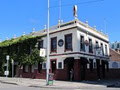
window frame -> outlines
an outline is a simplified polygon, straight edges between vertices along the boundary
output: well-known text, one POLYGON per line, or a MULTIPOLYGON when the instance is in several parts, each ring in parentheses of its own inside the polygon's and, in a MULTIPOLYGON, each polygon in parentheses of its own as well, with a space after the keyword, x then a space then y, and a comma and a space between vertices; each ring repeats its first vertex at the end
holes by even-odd
POLYGON ((41 50, 39 49, 43 48, 44 43, 43 45, 44 41, 43 40, 39 40, 41 41, 38 41, 38 50, 41 50), (42 47, 41 46, 40 44, 42 43, 42 47))
POLYGON ((46 67, 47 63, 45 62, 43 62, 42 65, 42 69, 47 69, 47 65, 46 67), (45 68, 44 66, 45 64, 45 68))
POLYGON ((62 62, 58 62, 58 68, 58 69, 62 69, 62 62), (59 66, 61 63, 61 67, 59 67, 59 66))
POLYGON ((108 56, 108 48, 106 43, 105 46, 105 55, 108 56))
POLYGON ((68 34, 64 35, 65 42, 64 49, 65 53, 67 51, 73 51, 73 42, 72 44, 73 40, 72 42, 73 37, 71 32, 70 34, 68 34), (71 48, 68 48, 66 44, 67 42, 66 43, 67 37, 68 37, 71 36, 71 42, 68 42, 71 44, 71 48))
POLYGON ((93 42, 91 38, 87 38, 89 39, 89 53, 93 53, 93 42), (91 51, 90 48, 90 39, 91 41, 91 51))
POLYGON ((52 37, 51 40, 51 45, 50 43, 51 47, 51 52, 57 52, 57 37, 52 37), (54 41, 56 41, 56 45, 55 50, 52 46, 52 41, 56 40, 54 41))
POLYGON ((85 53, 85 36, 84 35, 80 35, 80 46, 80 51, 84 51, 85 53), (83 42, 81 42, 82 41, 81 37, 83 37, 83 42), (84 47, 82 49, 81 45, 82 46, 84 47), (82 44, 83 44, 84 45, 82 45, 82 44))
POLYGON ((101 45, 102 50, 102 54, 104 57, 104 47, 103 43, 99 44, 101 45))
POLYGON ((95 48, 98 49, 99 47, 99 43, 96 39, 95 44, 95 48))

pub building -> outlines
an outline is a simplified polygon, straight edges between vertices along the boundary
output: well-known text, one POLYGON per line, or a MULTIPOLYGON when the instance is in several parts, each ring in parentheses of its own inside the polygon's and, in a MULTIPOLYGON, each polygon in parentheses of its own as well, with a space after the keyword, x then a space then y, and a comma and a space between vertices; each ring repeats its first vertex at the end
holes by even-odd
MULTIPOLYGON (((96 31, 96 27, 93 28, 89 26, 87 21, 84 23, 78 20, 77 17, 77 8, 78 7, 74 6, 74 13, 75 19, 72 21, 64 23, 59 20, 58 25, 51 27, 50 28, 50 56, 49 54, 50 58, 50 73, 53 73, 54 75, 54 79, 59 80, 70 80, 70 72, 72 68, 73 70, 73 79, 74 81, 89 80, 93 80, 104 79, 108 77, 106 76, 109 70, 108 64, 109 60, 109 41, 108 36, 97 30, 96 31)), ((19 71, 19 76, 25 78, 29 77, 30 78, 36 78, 45 79, 46 77, 46 62, 41 62, 43 63, 38 63, 38 65, 33 65, 31 71, 27 65, 23 66, 19 71)), ((46 27, 45 25, 45 29, 37 32, 34 32, 34 36, 41 36, 43 37, 39 40, 37 41, 39 42, 38 45, 39 49, 44 48, 46 49, 47 45, 46 46, 47 39, 46 34, 46 27)))
MULTIPOLYGON (((105 35, 101 32, 97 31, 95 27, 93 28, 89 26, 87 22, 85 23, 82 22, 77 19, 74 20, 66 23, 60 23, 56 26, 50 28, 50 73, 54 73, 54 79, 59 80, 70 80, 70 70, 73 69, 73 74, 74 72, 73 79, 73 80, 77 81, 84 80, 93 80, 102 79, 106 78, 106 75, 108 71, 109 53, 109 40, 107 35, 105 35)), ((28 66, 27 65, 20 69, 20 73, 19 73, 21 77, 38 78, 45 79, 46 77, 46 62, 42 62, 44 63, 38 63, 38 65, 33 65, 32 67, 32 71, 30 71, 28 66)), ((46 28, 45 30, 41 30, 37 32, 34 33, 35 36, 44 36, 39 40, 38 41, 39 49, 42 48, 46 48, 47 37, 46 36, 46 28)))

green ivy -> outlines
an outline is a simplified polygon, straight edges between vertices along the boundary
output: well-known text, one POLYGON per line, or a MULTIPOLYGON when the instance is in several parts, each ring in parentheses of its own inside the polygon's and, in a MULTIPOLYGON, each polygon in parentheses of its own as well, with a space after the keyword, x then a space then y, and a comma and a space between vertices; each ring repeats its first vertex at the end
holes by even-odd
POLYGON ((33 65, 39 63, 37 62, 42 62, 47 58, 43 58, 39 56, 39 52, 38 48, 35 47, 37 42, 37 40, 41 38, 40 36, 22 36, 15 39, 7 40, 3 41, 5 42, 0 43, 0 72, 1 70, 0 74, 3 75, 4 73, 4 65, 6 62, 6 55, 9 55, 10 57, 9 65, 10 63, 11 65, 11 61, 13 58, 14 62, 18 62, 20 67, 26 64, 29 65, 33 65))

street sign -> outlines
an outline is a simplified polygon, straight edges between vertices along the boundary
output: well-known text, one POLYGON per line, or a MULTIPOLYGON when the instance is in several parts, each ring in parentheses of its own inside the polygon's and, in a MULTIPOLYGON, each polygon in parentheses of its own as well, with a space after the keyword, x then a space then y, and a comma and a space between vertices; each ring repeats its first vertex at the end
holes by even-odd
POLYGON ((4 75, 8 76, 9 75, 9 71, 6 71, 5 70, 4 75))
POLYGON ((6 60, 9 60, 9 55, 7 55, 6 58, 6 60))
POLYGON ((45 49, 40 49, 40 57, 45 57, 45 49))

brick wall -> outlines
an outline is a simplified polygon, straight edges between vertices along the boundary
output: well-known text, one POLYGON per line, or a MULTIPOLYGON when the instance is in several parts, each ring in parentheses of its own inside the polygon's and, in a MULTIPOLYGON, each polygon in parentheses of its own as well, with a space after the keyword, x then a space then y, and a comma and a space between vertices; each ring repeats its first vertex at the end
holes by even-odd
POLYGON ((106 73, 106 79, 120 79, 120 69, 110 69, 109 72, 106 73))
POLYGON ((120 61, 120 54, 114 50, 110 49, 110 56, 111 54, 110 60, 113 61, 120 61))

